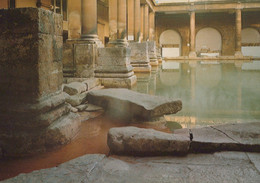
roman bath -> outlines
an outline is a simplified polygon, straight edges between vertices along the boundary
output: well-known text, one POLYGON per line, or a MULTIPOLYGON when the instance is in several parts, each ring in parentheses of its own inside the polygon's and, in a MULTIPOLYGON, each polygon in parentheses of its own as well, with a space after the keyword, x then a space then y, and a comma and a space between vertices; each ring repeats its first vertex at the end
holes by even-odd
POLYGON ((108 183, 124 182, 128 183, 195 182, 238 182, 257 183, 260 179, 260 0, 0 0, 0 182, 7 183, 69 182, 108 183))

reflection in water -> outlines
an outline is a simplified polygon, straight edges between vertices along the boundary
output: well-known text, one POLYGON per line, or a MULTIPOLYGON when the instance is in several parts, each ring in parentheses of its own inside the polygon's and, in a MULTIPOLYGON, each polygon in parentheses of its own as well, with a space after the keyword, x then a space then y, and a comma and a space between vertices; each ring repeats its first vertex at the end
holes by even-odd
MULTIPOLYGON (((256 65, 256 62, 260 63, 260 61, 255 61, 251 63, 246 63, 246 67, 252 69, 242 69, 244 63, 236 63, 204 62, 178 63, 170 61, 167 61, 160 67, 157 74, 155 95, 169 97, 182 100, 183 104, 183 110, 174 115, 170 115, 168 120, 173 121, 180 122, 183 127, 192 127, 218 124, 223 123, 236 122, 259 121, 260 117, 260 69, 250 67, 250 64, 256 65)), ((146 86, 149 81, 150 77, 147 77, 146 86)))
POLYGON ((182 127, 179 123, 175 122, 167 122, 166 125, 173 133, 175 131, 173 130, 182 129, 182 127))
MULTIPOLYGON (((214 63, 210 64, 195 64, 183 63, 179 65, 179 69, 173 68, 177 64, 169 64, 171 68, 167 70, 167 63, 162 71, 160 67, 153 67, 151 74, 142 74, 138 75, 137 85, 134 90, 144 93, 153 94, 182 100, 183 104, 183 109, 178 114, 165 116, 166 121, 140 124, 130 124, 134 126, 146 128, 151 128, 170 133, 175 128, 190 128, 199 126, 219 124, 230 122, 230 123, 259 121, 260 117, 260 70, 255 70, 247 64, 246 67, 252 69, 243 70, 239 65, 231 64, 218 64, 214 63), (180 123, 180 126, 176 123, 180 123)), ((5 160, 0 160, 0 180, 15 176, 21 173, 25 173, 44 168, 54 167, 62 163, 83 155, 96 153, 107 154, 109 150, 106 143, 108 130, 113 127, 126 126, 125 121, 118 121, 110 119, 104 116, 102 116, 82 123, 81 129, 77 137, 69 144, 58 149, 33 157, 29 158, 5 160)), ((81 119, 87 119, 86 115, 81 119)))

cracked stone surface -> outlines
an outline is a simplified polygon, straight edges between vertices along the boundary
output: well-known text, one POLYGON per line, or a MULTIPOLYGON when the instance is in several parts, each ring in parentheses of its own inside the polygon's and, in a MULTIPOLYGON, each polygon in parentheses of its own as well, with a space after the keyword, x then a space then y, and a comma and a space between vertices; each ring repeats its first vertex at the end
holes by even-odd
MULTIPOLYGON (((69 182, 78 183, 86 182, 91 183, 149 183, 176 182, 180 183, 195 182, 220 182, 236 182, 255 183, 260 181, 260 172, 254 165, 249 158, 248 153, 238 152, 220 152, 222 153, 206 154, 191 154, 186 157, 156 157, 144 158, 122 157, 107 157, 103 155, 86 155, 63 164, 57 167, 35 171, 28 174, 21 174, 14 178, 2 181, 4 183, 53 183, 71 183, 69 182)), ((260 154, 257 153, 253 155, 259 159, 260 154)))
POLYGON ((189 133, 189 129, 182 129, 176 130, 171 134, 149 129, 145 129, 133 127, 110 128, 108 135, 108 143, 111 153, 122 155, 134 155, 138 156, 155 155, 165 155, 172 154, 184 155, 190 152, 203 153, 223 151, 231 151, 254 152, 260 152, 260 123, 245 123, 243 124, 230 124, 191 129, 193 136, 193 140, 190 142, 189 133))
MULTIPOLYGON (((256 152, 260 152, 260 122, 255 122, 253 123, 229 124, 222 125, 216 126, 212 126, 200 128, 196 128, 191 130, 193 134, 194 139, 191 143, 190 152, 205 152, 228 151, 235 151, 256 152)), ((189 135, 188 129, 181 129, 173 131, 175 135, 176 134, 187 136, 189 135)))

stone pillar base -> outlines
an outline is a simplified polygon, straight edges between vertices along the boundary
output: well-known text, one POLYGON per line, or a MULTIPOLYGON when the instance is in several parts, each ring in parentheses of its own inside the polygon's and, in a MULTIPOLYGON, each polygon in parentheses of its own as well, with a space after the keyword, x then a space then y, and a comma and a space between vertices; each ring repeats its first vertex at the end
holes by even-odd
POLYGON ((236 51, 234 55, 236 58, 240 58, 244 57, 241 51, 236 51))
POLYGON ((163 60, 161 54, 161 50, 158 46, 157 48, 157 58, 159 63, 162 63, 163 60))
POLYGON ((128 78, 101 78, 101 82, 104 87, 109 88, 130 88, 135 84, 136 84, 137 79, 135 75, 132 76, 128 78))
POLYGON ((98 45, 94 43, 90 44, 92 43, 82 40, 69 40, 64 44, 63 55, 63 69, 64 75, 68 77, 89 78, 94 77, 94 73, 95 63, 98 45))
POLYGON ((99 48, 103 48, 104 46, 102 42, 102 41, 99 40, 98 37, 82 37, 84 38, 74 39, 69 39, 65 42, 71 44, 94 44, 99 48))
POLYGON ((131 48, 131 64, 133 67, 134 72, 151 72, 151 66, 149 62, 148 49, 148 47, 147 42, 141 43, 139 43, 133 42, 129 44, 129 48, 131 48))
POLYGON ((194 52, 190 52, 189 54, 189 58, 196 58, 197 56, 196 52, 192 51, 194 52))
POLYGON ((46 99, 34 104, 25 103, 17 104, 11 107, 6 103, 1 102, 0 107, 2 108, 0 118, 1 119, 0 124, 0 144, 4 152, 4 155, 10 157, 19 157, 31 155, 44 152, 48 149, 63 145, 67 143, 77 135, 81 122, 78 114, 72 113, 70 112, 69 107, 65 102, 65 99, 62 93, 61 93, 54 96, 46 98, 46 99))
POLYGON ((157 54, 156 44, 155 41, 147 41, 148 45, 148 52, 150 61, 150 65, 152 66, 156 66, 160 63, 158 63, 157 54))
POLYGON ((62 32, 62 16, 58 14, 38 8, 19 8, 15 9, 0 9, 0 53, 1 57, 0 72, 0 148, 4 156, 24 156, 46 151, 50 147, 58 146, 67 143, 77 134, 81 122, 77 119, 78 115, 70 113, 69 108, 61 91, 63 79, 62 70, 62 47, 63 43, 62 32))
POLYGON ((151 72, 151 65, 147 66, 149 65, 136 64, 132 64, 133 68, 133 70, 135 73, 138 72, 149 72, 147 73, 151 72))
POLYGON ((133 68, 130 64, 130 52, 131 52, 130 48, 122 47, 110 47, 106 48, 99 48, 98 51, 97 66, 95 72, 95 76, 96 78, 100 78, 102 83, 105 87, 112 88, 116 87, 129 88, 136 83, 136 76, 134 75, 133 68))
POLYGON ((158 59, 156 58, 150 58, 150 65, 153 66, 158 66, 159 64, 158 59))
POLYGON ((108 43, 108 47, 127 47, 129 45, 126 39, 116 39, 118 40, 111 41, 108 43))

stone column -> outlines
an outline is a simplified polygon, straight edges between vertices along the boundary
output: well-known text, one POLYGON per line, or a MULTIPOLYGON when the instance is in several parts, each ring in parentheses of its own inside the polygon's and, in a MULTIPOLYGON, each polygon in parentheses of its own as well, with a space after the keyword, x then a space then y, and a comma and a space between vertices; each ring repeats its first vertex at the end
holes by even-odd
POLYGON ((135 0, 134 5, 135 6, 134 9, 134 39, 136 42, 140 42, 140 38, 141 26, 141 13, 140 0, 135 0))
POLYGON ((128 41, 134 41, 134 26, 135 14, 134 16, 135 10, 135 0, 128 0, 128 41))
POLYGON ((127 46, 126 33, 127 33, 126 26, 127 16, 126 12, 127 8, 126 0, 118 0, 118 25, 117 23, 118 29, 117 40, 118 44, 116 45, 121 46, 127 46))
POLYGON ((143 41, 145 41, 149 40, 149 8, 147 4, 145 4, 144 7, 144 37, 143 41))
POLYGON ((116 87, 116 88, 120 87, 129 88, 136 83, 136 76, 134 75, 133 68, 130 64, 131 49, 127 47, 128 45, 126 38, 126 0, 109 0, 109 14, 110 36, 110 47, 103 48, 99 48, 98 51, 97 66, 95 72, 95 77, 100 79, 102 84, 106 87, 116 87))
POLYGON ((112 43, 116 41, 117 39, 117 8, 118 10, 117 5, 117 0, 109 0, 109 42, 112 43))
POLYGON ((147 42, 140 43, 139 41, 140 37, 140 0, 135 0, 135 42, 129 43, 129 47, 131 48, 131 64, 135 73, 140 72, 151 72, 151 67, 149 61, 148 49, 148 45, 147 42))
POLYGON ((151 72, 151 66, 149 62, 150 62, 149 57, 148 46, 148 42, 143 42, 141 43, 137 42, 133 42, 128 44, 131 49, 131 64, 135 73, 138 72, 151 72))
POLYGON ((81 10, 82 28, 81 39, 85 40, 89 42, 94 43, 98 40, 97 29, 97 0, 82 0, 81 10))
POLYGON ((63 47, 62 26, 63 21, 61 15, 39 8, 21 8, 16 9, 0 9, 0 53, 1 57, 0 72, 0 142, 2 151, 4 151, 6 156, 21 156, 35 154, 46 151, 47 148, 61 145, 67 143, 77 134, 81 121, 77 119, 78 115, 74 113, 70 113, 70 109, 65 100, 62 90, 63 77, 62 68, 62 51, 63 47))
POLYGON ((64 45, 63 50, 64 55, 63 60, 64 65, 63 70, 67 77, 72 77, 87 78, 94 77, 95 62, 96 60, 97 47, 104 47, 103 43, 98 39, 97 30, 97 0, 74 0, 73 3, 70 1, 68 2, 71 7, 69 5, 69 10, 73 12, 69 12, 69 38, 64 45), (80 30, 79 25, 82 25, 80 30), (80 31, 81 29, 81 34, 79 38, 80 31))
POLYGON ((68 39, 71 40, 79 39, 81 36, 81 4, 81 0, 75 0, 71 1, 72 0, 68 1, 68 39))
POLYGON ((140 41, 144 41, 144 9, 145 9, 144 5, 141 5, 141 9, 140 14, 141 12, 141 17, 140 20, 141 22, 140 27, 141 25, 140 32, 140 41))
POLYGON ((155 14, 153 11, 149 13, 149 39, 150 41, 154 41, 154 37, 155 27, 155 14))
POLYGON ((126 19, 127 21, 126 13, 127 7, 126 0, 110 0, 109 3, 109 16, 110 34, 110 45, 112 45, 118 47, 126 47, 128 44, 126 38, 126 32, 127 34, 126 25, 126 19))
POLYGON ((157 53, 156 42, 152 39, 154 39, 154 12, 151 12, 149 16, 149 8, 147 4, 145 7, 145 40, 147 40, 148 44, 148 48, 150 63, 151 66, 157 66, 158 64, 157 53))
POLYGON ((189 57, 196 57, 195 46, 195 13, 196 12, 192 11, 190 13, 190 50, 189 57))
POLYGON ((241 9, 237 9, 236 12, 236 42, 235 53, 235 57, 241 57, 243 56, 241 50, 241 30, 242 26, 241 19, 241 9))

